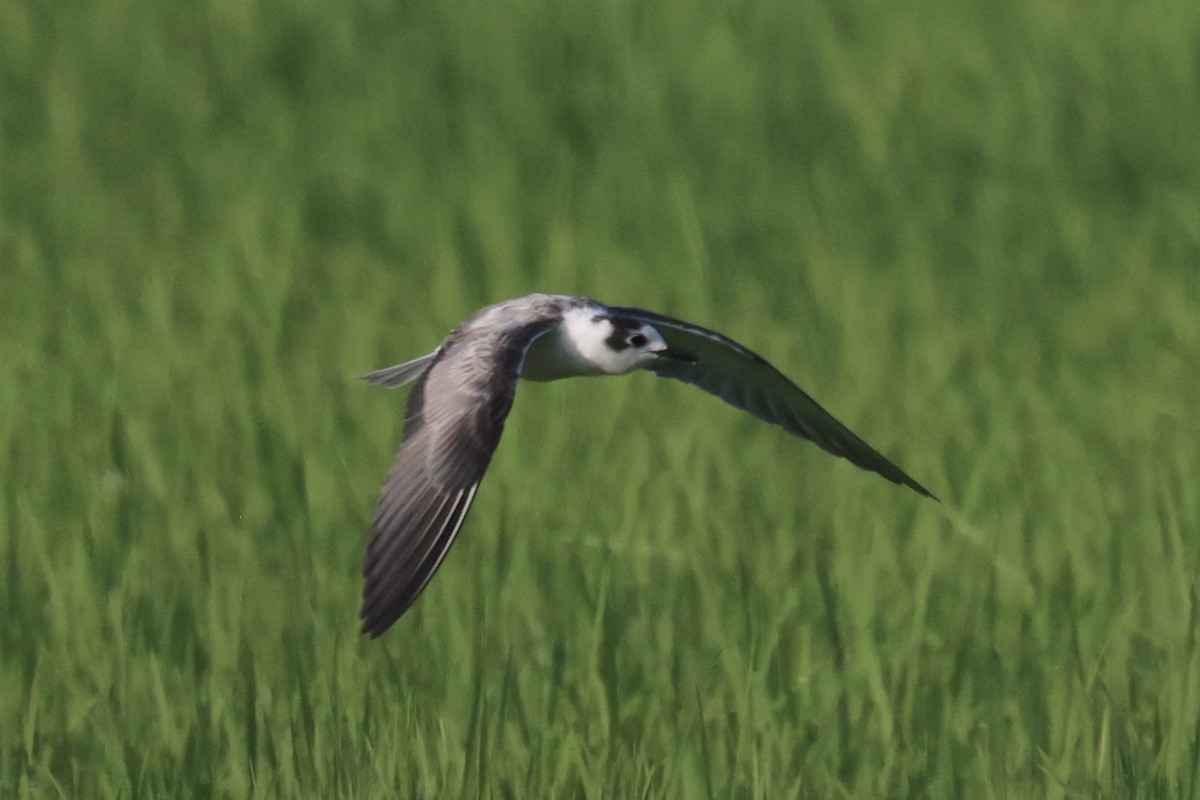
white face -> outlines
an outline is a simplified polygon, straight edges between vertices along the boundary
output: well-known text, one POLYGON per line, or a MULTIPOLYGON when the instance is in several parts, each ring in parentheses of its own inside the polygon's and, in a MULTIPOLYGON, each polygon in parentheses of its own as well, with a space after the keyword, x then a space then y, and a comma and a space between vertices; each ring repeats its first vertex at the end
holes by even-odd
POLYGON ((582 360, 598 373, 611 374, 623 374, 655 362, 667 349, 667 342, 652 326, 628 317, 611 317, 586 308, 569 311, 564 318, 564 332, 582 360))

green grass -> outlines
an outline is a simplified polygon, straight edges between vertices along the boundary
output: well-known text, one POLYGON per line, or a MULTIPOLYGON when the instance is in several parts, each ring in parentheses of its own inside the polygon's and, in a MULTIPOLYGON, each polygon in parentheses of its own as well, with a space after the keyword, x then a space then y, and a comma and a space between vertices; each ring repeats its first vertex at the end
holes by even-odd
POLYGON ((1197 797, 1200 778, 1200 4, 1052 3, 648 3, 182 3, 0 3, 0 705, 0 797, 571 797, 848 798, 1197 797), (363 386, 352 375, 424 353, 478 305, 535 290, 581 292, 710 324, 761 352, 946 502, 938 507, 687 388, 648 377, 523 386, 499 451, 458 544, 415 608, 378 643, 356 634, 362 548, 378 489, 400 436, 403 396, 363 386))

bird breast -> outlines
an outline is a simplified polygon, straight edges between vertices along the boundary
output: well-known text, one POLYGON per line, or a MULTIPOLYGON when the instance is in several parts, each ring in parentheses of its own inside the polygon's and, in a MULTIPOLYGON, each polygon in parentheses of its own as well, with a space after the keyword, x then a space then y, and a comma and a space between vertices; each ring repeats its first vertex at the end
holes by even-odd
POLYGON ((571 377, 604 374, 604 370, 583 355, 561 326, 535 339, 527 351, 519 374, 521 378, 534 381, 549 381, 571 377))

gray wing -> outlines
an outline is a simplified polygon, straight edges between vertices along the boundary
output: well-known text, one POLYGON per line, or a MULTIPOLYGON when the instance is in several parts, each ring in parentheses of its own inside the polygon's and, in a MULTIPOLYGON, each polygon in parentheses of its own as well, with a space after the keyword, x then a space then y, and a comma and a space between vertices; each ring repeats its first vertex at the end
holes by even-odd
POLYGON ((530 324, 484 336, 459 336, 455 332, 431 357, 408 399, 404 439, 382 490, 372 522, 363 571, 362 631, 375 638, 382 634, 411 606, 442 562, 462 524, 497 445, 514 397, 521 362, 530 344, 553 326, 552 320, 538 320, 530 324))
POLYGON ((830 453, 845 458, 861 468, 875 472, 896 483, 908 486, 923 495, 936 499, 930 492, 847 428, 794 383, 756 353, 722 334, 672 318, 637 308, 613 307, 611 313, 639 318, 656 328, 671 348, 693 356, 694 361, 663 359, 647 367, 656 374, 692 384, 767 422, 779 425, 790 433, 810 440, 830 453))
POLYGON ((516 375, 495 393, 480 393, 473 387, 460 387, 453 398, 439 398, 438 403, 452 403, 457 407, 440 412, 437 419, 420 419, 431 382, 423 378, 409 402, 409 429, 417 428, 406 436, 383 487, 372 522, 363 573, 365 580, 361 613, 363 632, 377 637, 389 628, 413 603, 441 563, 462 524, 501 435, 512 401, 516 375))

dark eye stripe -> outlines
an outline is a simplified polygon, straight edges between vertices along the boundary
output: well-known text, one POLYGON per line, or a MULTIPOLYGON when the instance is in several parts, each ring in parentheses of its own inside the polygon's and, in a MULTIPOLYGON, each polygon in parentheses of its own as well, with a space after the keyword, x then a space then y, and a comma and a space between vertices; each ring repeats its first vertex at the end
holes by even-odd
POLYGON ((613 329, 606 341, 607 346, 616 351, 622 351, 630 346, 641 347, 647 342, 645 336, 640 332, 644 324, 641 320, 627 316, 596 315, 592 321, 599 321, 603 319, 608 319, 613 329))
POLYGON ((612 316, 608 318, 616 330, 621 330, 626 332, 637 331, 641 329, 644 323, 640 320, 627 316, 612 316))
POLYGON ((616 351, 621 351, 629 347, 629 342, 626 338, 625 332, 615 328, 612 333, 606 338, 605 342, 607 346, 616 351))

